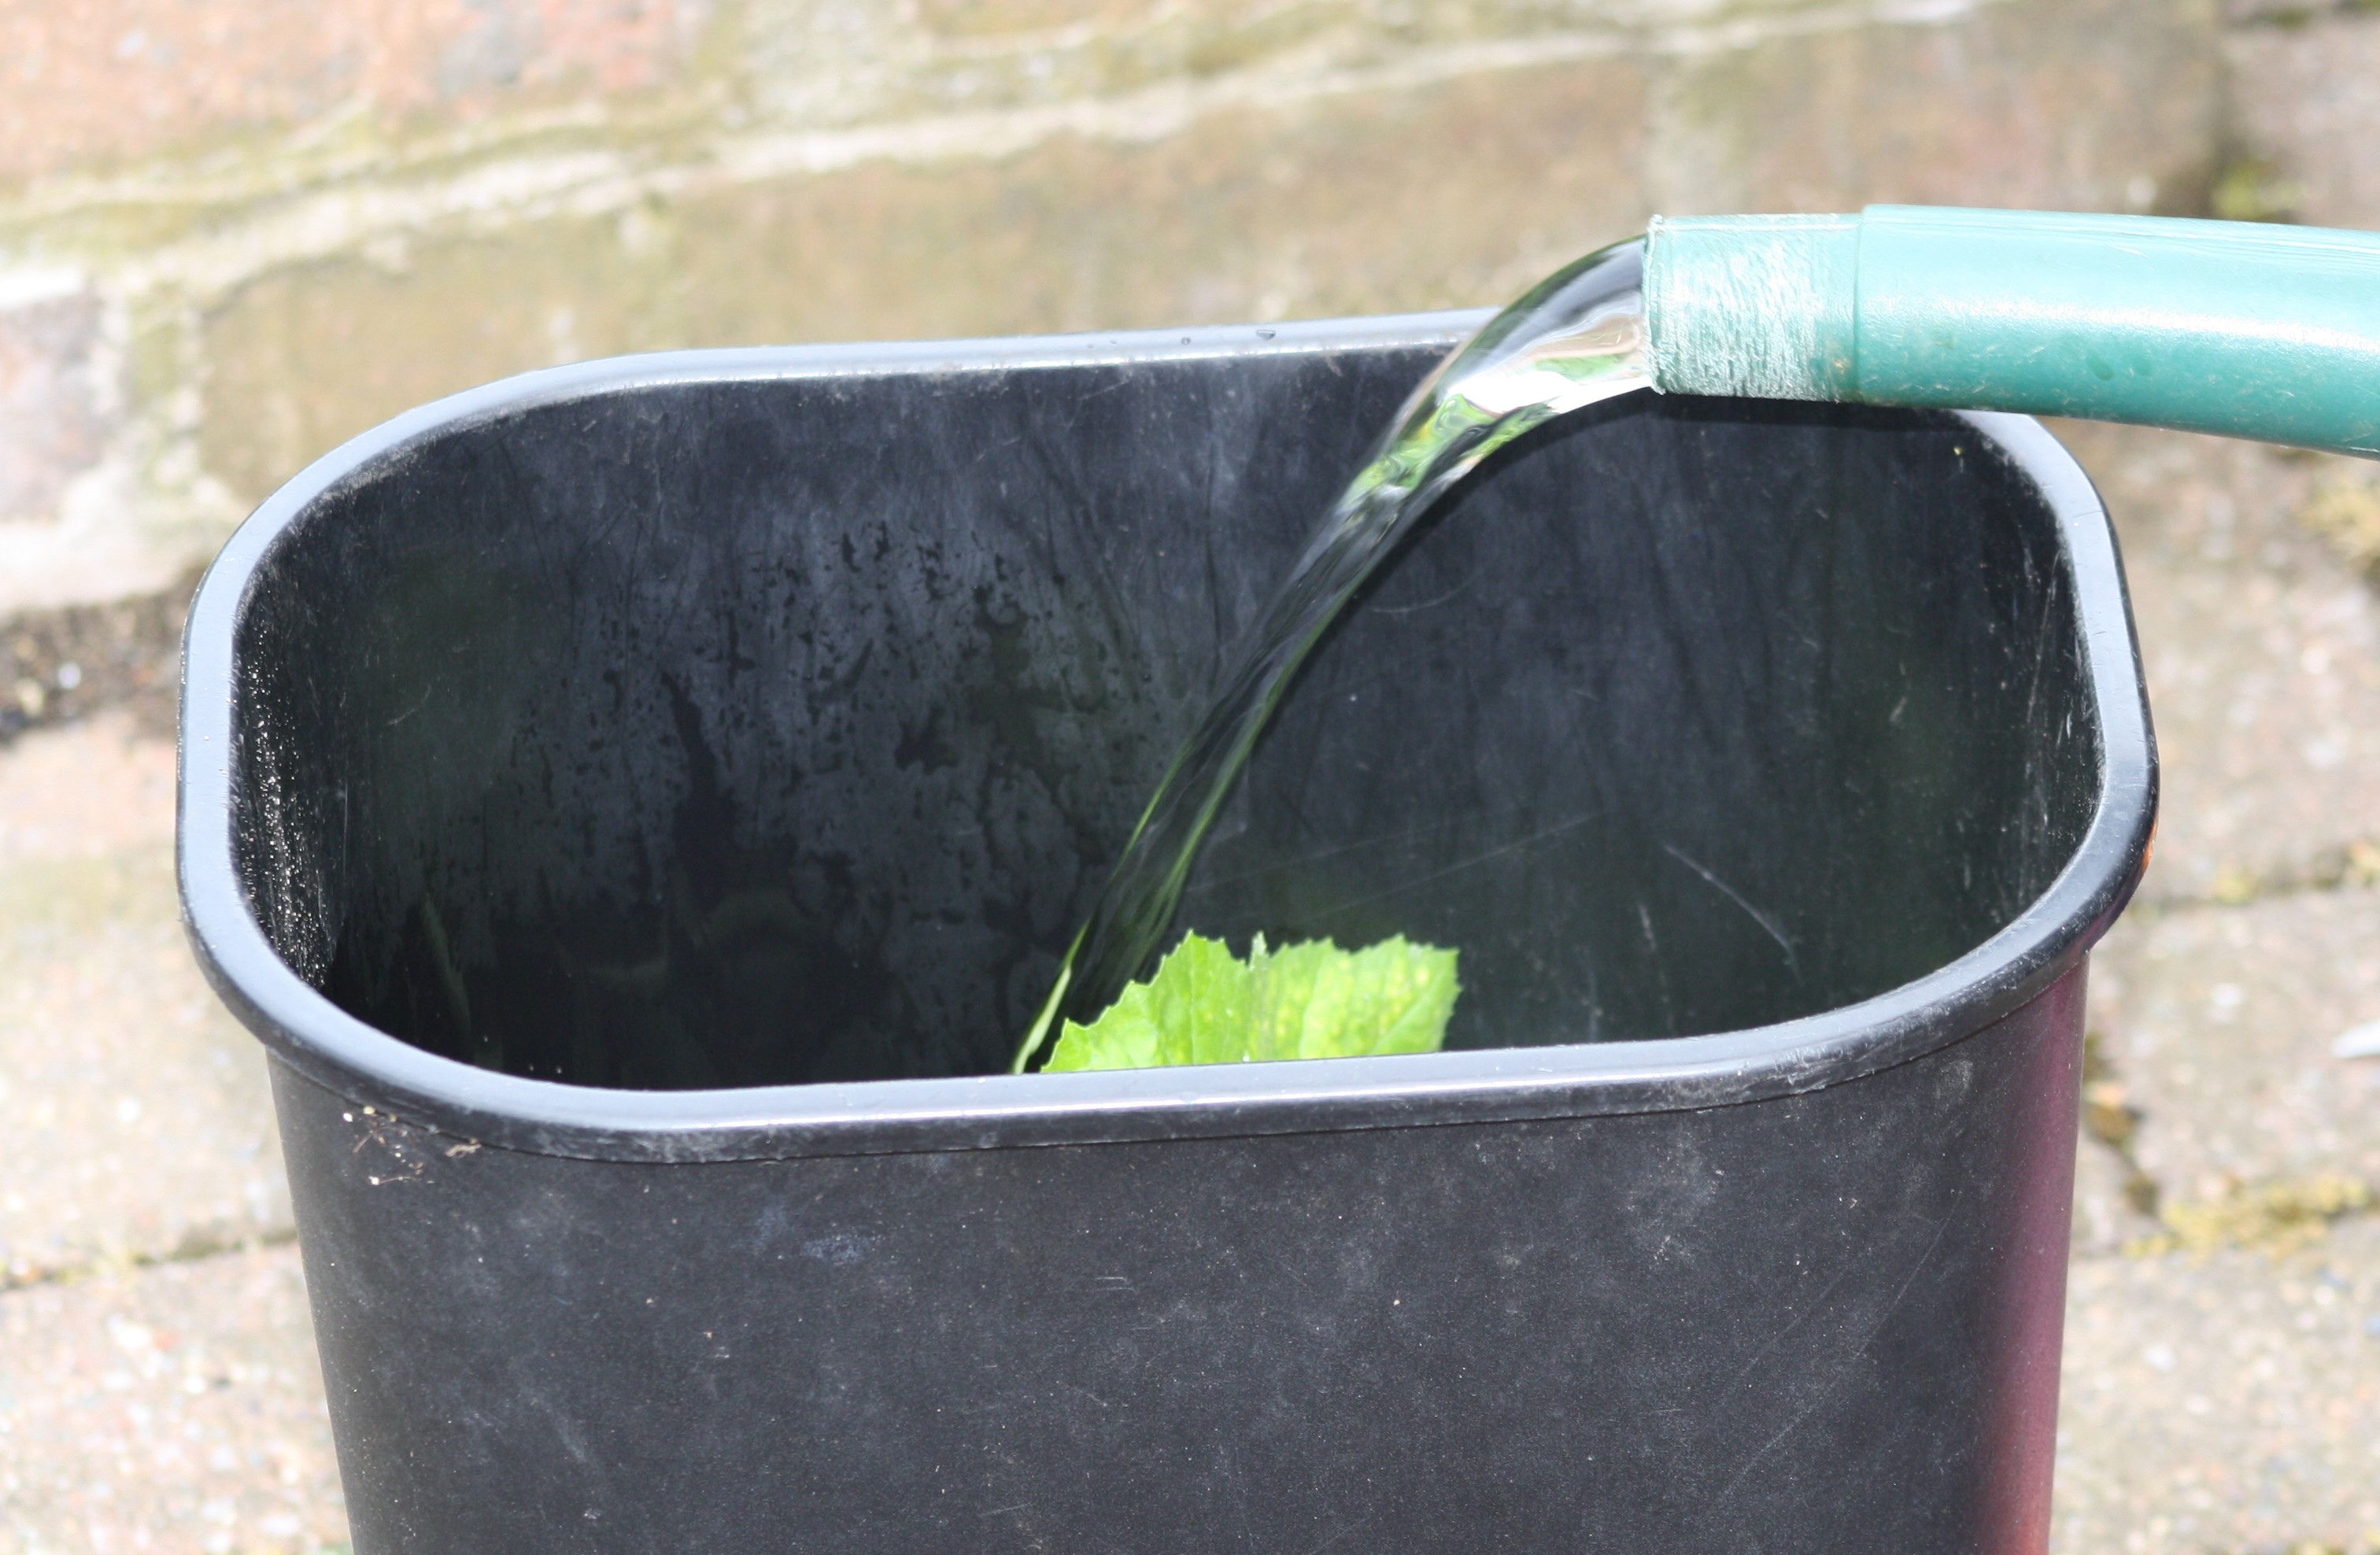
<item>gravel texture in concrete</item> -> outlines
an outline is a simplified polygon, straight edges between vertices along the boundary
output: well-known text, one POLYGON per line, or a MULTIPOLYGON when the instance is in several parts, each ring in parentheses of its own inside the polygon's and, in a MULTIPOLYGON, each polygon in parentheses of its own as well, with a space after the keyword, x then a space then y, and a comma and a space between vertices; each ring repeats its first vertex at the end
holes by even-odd
POLYGON ((228 1552, 317 1552, 345 1545, 345 1517, 296 1249, 285 1247, 130 1270, 81 1282, 18 1290, 0 1297, 0 1550, 225 1555, 228 1552))
POLYGON ((2071 1275, 2052 1546, 2063 1555, 2184 1555, 2380 1549, 2380 1225, 2368 1218, 2335 1228, 2323 1245, 2279 1258, 2255 1249, 2083 1259, 2071 1275))

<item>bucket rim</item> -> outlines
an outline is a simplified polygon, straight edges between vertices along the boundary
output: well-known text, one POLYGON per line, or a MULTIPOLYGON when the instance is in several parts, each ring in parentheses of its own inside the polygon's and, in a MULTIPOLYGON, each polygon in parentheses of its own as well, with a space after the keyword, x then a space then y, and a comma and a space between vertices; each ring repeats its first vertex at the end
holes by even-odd
POLYGON ((498 1074, 421 1050, 345 1012, 281 960, 251 909, 236 864, 233 816, 235 640, 247 597, 275 545, 322 499, 413 448, 472 425, 556 404, 665 385, 817 380, 1452 346, 1492 315, 1487 310, 1255 325, 923 342, 689 350, 612 358, 506 378, 407 411, 322 456, 256 507, 205 572, 186 623, 177 781, 177 876, 186 931, 210 984, 277 1061, 346 1099, 412 1124, 500 1148, 579 1159, 649 1162, 783 1159, 1548 1120, 1692 1110, 1767 1100, 1855 1079, 1937 1051, 2009 1017, 2075 969, 2130 900, 2145 867, 2157 802, 2158 769, 2140 657, 2115 537, 2100 495, 2068 450, 2033 417, 1994 412, 1955 412, 2033 483, 2058 528, 2099 733, 2100 787, 2089 826, 2056 879, 2009 924, 1949 964, 1859 1002, 1755 1028, 1679 1038, 1241 1065, 823 1083, 710 1090, 629 1091, 498 1074))

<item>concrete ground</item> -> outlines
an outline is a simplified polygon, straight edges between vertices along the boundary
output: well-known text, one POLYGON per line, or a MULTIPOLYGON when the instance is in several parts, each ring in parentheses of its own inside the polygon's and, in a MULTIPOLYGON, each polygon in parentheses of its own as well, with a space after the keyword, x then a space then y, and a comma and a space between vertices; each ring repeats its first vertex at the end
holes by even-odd
POLYGON ((172 880, 174 748, 163 732, 121 706, 24 733, 0 755, 0 1135, 8 1144, 0 1186, 0 1551, 43 1552, 317 1550, 344 1545, 345 1522, 260 1051, 206 989, 182 941, 172 880))
POLYGON ((2310 1555, 2380 1550, 2380 1218, 2368 1213, 2380 1183, 2380 1058, 2339 1059, 2334 1040, 2380 1010, 2380 618, 2359 522, 2380 540, 2380 469, 2213 440, 2091 427, 2061 427, 2118 518, 2164 762, 2164 806, 2149 880, 2093 963, 2091 1066, 2080 1165, 2053 1545, 2063 1555, 2119 1551, 2310 1555))
MULTIPOLYGON (((2380 1552, 2380 1060, 2334 1057, 2333 1039, 2380 1012, 2380 603, 2360 566, 2380 545, 2380 490, 2364 468, 2180 436, 2065 428, 2119 516, 2166 759, 2167 802, 2150 882, 2095 961, 2089 1105, 2081 1157, 2054 1543, 2060 1555, 2380 1552)), ((0 1551, 319 1551, 343 1546, 343 1514, 258 1051, 213 1002, 182 948, 171 888, 172 757, 145 674, 68 671, 57 622, 33 622, 6 641, 19 734, 0 753, 0 1551)), ((72 651, 134 664, 158 644, 95 638, 72 651)))

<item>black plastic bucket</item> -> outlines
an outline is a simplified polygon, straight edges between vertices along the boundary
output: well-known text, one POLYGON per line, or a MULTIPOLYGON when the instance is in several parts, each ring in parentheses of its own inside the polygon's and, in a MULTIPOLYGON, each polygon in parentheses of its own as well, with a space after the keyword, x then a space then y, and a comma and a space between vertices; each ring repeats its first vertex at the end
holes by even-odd
POLYGON ((2046 1542, 2086 954, 2137 881, 2154 808, 2155 761, 2118 560, 2099 501, 2053 439, 2028 419, 1637 397, 1500 456, 1316 658, 1218 830, 1186 912, 1209 930, 1365 942, 1394 931, 1461 948, 1465 993, 1441 1055, 1015 1078, 999 1073, 1223 652, 1392 408, 1472 315, 1130 336, 658 356, 537 373, 416 411, 329 456, 262 506, 215 564, 189 620, 181 874, 191 936, 223 995, 268 1045, 349 1509, 359 1555, 564 1550, 2039 1550, 2046 1542))

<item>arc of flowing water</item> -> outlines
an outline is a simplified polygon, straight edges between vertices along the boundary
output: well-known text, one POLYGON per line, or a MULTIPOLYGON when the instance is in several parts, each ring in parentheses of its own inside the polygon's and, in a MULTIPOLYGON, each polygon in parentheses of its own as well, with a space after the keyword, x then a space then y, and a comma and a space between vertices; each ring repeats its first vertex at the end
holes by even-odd
POLYGON ((1639 239, 1601 250, 1551 276, 1490 322, 1415 391, 1246 636, 1220 687, 1170 767, 1064 962, 1051 993, 1014 1060, 1020 1073, 1041 1056, 1064 1017, 1087 1022, 1105 1010, 1150 958, 1172 920, 1186 877, 1208 827, 1301 663, 1342 607, 1428 510, 1494 450, 1563 412, 1650 386, 1643 325, 1644 247, 1639 239))
POLYGON ((1062 1019, 1093 1020, 1147 964, 1169 928, 1200 842, 1295 673, 1330 622, 1421 517, 1488 455, 1555 417, 1637 389, 1917 407, 2003 409, 2144 423, 2380 456, 2380 235, 2207 221, 1877 206, 1857 215, 1656 218, 1646 237, 1605 249, 1559 272, 1498 315, 1415 393, 1250 632, 1221 686, 1160 785, 1014 1060, 1020 1073, 1039 1058, 1062 1019))

